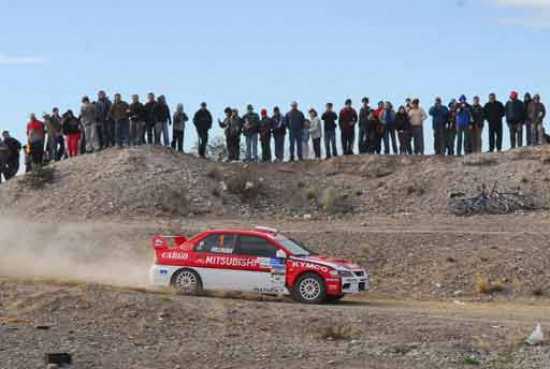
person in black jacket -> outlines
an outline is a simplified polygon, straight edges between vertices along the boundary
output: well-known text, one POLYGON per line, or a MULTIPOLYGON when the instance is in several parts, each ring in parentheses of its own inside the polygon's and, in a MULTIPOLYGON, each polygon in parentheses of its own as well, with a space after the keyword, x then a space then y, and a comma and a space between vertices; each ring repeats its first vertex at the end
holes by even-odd
POLYGON ((492 92, 489 96, 489 101, 485 104, 484 109, 484 116, 488 123, 489 145, 489 152, 492 152, 496 149, 499 153, 502 149, 502 137, 503 133, 502 120, 505 114, 505 110, 504 106, 501 102, 496 99, 496 95, 492 92))
POLYGON ((154 144, 154 137, 153 132, 155 125, 155 120, 152 115, 153 107, 156 103, 155 97, 154 93, 149 92, 147 96, 147 101, 144 105, 143 110, 145 124, 145 128, 142 135, 142 142, 150 145, 154 144))
POLYGON ((139 146, 143 143, 143 139, 145 120, 145 112, 143 104, 139 100, 139 96, 135 93, 132 97, 132 102, 130 105, 130 111, 129 115, 130 119, 130 138, 129 142, 130 146, 139 146))
POLYGON ((531 122, 527 113, 529 105, 531 104, 533 100, 530 93, 526 92, 524 95, 523 105, 524 111, 523 115, 524 117, 524 122, 526 134, 526 145, 531 147, 532 143, 532 135, 531 122))
POLYGON ((169 136, 169 129, 168 127, 172 125, 172 117, 169 108, 163 95, 162 95, 157 98, 157 103, 153 105, 152 111, 152 115, 155 121, 154 131, 155 145, 161 145, 161 133, 162 135, 162 142, 165 147, 171 147, 171 142, 169 136))
POLYGON ((412 129, 407 112, 405 106, 400 106, 395 116, 395 128, 397 132, 398 136, 399 144, 399 151, 401 155, 412 155, 411 139, 412 137, 412 129))
POLYGON ((20 153, 22 146, 20 142, 16 139, 11 137, 8 131, 4 131, 2 134, 3 141, 2 139, 1 143, 5 148, 7 152, 4 158, 0 162, 0 181, 2 173, 6 181, 7 181, 17 174, 19 167, 20 153))
POLYGON ((513 90, 510 94, 510 98, 505 107, 505 114, 507 123, 509 128, 511 148, 520 147, 522 146, 522 127, 525 117, 524 118, 525 111, 523 102, 518 99, 518 93, 513 90))
POLYGON ((324 123, 323 129, 324 131, 325 151, 326 155, 326 159, 331 159, 331 148, 332 150, 332 156, 337 157, 336 138, 336 131, 338 116, 333 110, 333 103, 327 103, 325 112, 322 114, 321 119, 324 123))
POLYGON ((208 132, 212 127, 212 123, 213 119, 211 114, 207 108, 207 104, 205 102, 201 102, 201 108, 194 114, 193 122, 196 128, 199 140, 198 153, 201 158, 206 158, 206 150, 208 142, 208 132))
POLYGON ((285 142, 286 130, 285 121, 283 116, 280 111, 279 107, 275 107, 273 110, 272 123, 273 121, 273 132, 275 151, 275 157, 277 162, 282 162, 284 159, 284 146, 285 142))

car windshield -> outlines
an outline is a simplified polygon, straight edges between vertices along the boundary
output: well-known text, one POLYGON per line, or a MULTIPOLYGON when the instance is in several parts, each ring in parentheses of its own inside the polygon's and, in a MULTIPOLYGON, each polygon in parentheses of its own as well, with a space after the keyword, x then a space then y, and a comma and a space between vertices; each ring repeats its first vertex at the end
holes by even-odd
POLYGON ((283 246, 294 256, 304 256, 315 255, 315 253, 294 239, 279 235, 275 239, 283 246))

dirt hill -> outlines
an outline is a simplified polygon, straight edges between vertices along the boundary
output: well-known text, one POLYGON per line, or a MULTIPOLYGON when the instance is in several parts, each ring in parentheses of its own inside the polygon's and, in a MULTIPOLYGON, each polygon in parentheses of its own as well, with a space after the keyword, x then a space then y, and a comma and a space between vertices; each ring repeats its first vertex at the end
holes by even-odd
POLYGON ((501 154, 485 154, 459 158, 385 156, 363 156, 341 157, 326 161, 308 161, 303 163, 257 164, 252 165, 216 163, 156 147, 125 150, 109 150, 53 164, 46 169, 42 179, 24 175, 0 187, 0 200, 5 211, 14 211, 27 217, 47 217, 79 219, 117 218, 136 219, 151 217, 178 218, 198 215, 265 218, 290 218, 305 215, 312 218, 355 215, 357 219, 378 215, 421 214, 447 214, 446 201, 450 191, 458 189, 474 189, 482 183, 490 185, 496 180, 501 188, 521 188, 525 190, 536 190, 545 203, 549 198, 550 168, 550 147, 526 148, 501 154))

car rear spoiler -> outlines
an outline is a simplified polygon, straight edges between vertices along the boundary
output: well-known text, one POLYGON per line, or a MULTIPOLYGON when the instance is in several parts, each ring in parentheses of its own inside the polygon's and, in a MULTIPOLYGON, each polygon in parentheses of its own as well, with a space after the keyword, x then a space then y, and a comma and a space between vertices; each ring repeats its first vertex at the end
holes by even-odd
POLYGON ((179 234, 177 235, 154 235, 150 237, 151 245, 156 250, 162 250, 180 246, 186 242, 187 240, 184 235, 179 234), (168 240, 172 241, 169 244, 168 240))

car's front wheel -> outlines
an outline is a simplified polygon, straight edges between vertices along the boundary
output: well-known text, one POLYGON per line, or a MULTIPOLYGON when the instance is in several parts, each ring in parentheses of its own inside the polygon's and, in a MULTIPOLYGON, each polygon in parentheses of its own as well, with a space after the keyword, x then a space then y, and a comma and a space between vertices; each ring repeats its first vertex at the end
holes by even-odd
POLYGON ((317 304, 325 302, 327 296, 325 284, 321 276, 315 273, 308 272, 300 275, 294 284, 292 291, 293 299, 298 302, 312 304, 317 304))
POLYGON ((195 271, 188 269, 182 269, 175 274, 172 279, 172 286, 176 288, 180 292, 184 294, 200 294, 202 291, 202 282, 199 276, 195 271))

